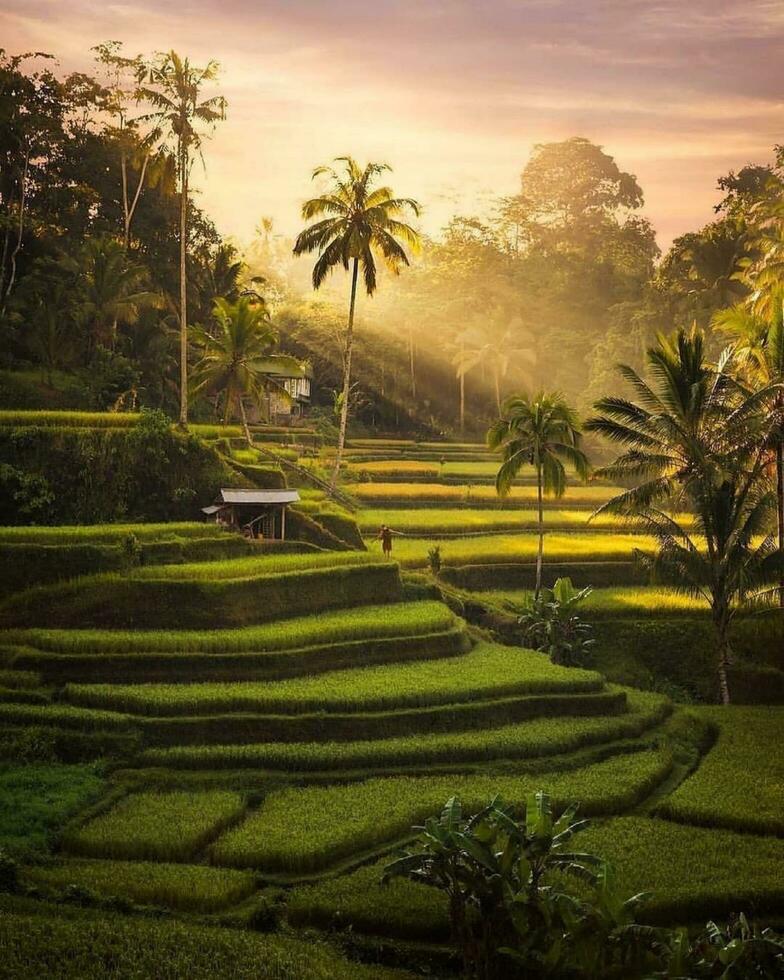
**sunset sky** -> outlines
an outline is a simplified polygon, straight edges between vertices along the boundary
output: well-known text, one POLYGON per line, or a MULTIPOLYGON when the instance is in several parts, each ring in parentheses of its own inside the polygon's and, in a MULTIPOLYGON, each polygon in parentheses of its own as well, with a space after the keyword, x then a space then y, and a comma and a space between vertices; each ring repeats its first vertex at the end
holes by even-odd
POLYGON ((223 231, 246 241, 263 214, 273 217, 278 231, 294 233, 313 167, 339 154, 387 161, 394 167, 393 186, 424 203, 423 228, 434 233, 454 213, 487 213, 496 195, 516 191, 520 171, 533 144, 579 134, 599 143, 640 180, 661 245, 711 219, 717 175, 750 162, 768 161, 773 143, 784 142, 784 4, 779 0, 520 0, 188 0, 130 0, 126 3, 73 0, 0 0, 0 44, 10 52, 35 49, 56 53, 63 71, 91 69, 90 46, 108 39, 124 40, 127 54, 173 48, 199 62, 213 56, 222 63, 221 89, 229 101, 229 115, 206 148, 207 174, 197 173, 205 207, 223 231))

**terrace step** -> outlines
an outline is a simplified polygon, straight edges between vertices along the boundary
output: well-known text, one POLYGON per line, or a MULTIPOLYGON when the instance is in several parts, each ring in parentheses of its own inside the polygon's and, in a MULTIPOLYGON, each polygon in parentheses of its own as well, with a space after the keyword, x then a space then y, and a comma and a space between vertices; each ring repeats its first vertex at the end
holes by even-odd
POLYGON ((461 623, 449 630, 413 635, 382 637, 370 636, 352 640, 280 650, 218 654, 212 653, 172 653, 158 652, 140 653, 70 654, 20 648, 12 661, 17 668, 38 670, 47 683, 105 683, 227 681, 246 681, 274 679, 320 673, 337 669, 413 660, 452 657, 465 651, 471 643, 461 623))
POLYGON ((35 626, 44 623, 51 627, 162 629, 171 628, 210 629, 245 625, 340 608, 397 601, 401 596, 401 588, 397 566, 387 561, 347 563, 335 561, 335 566, 304 567, 294 571, 266 572, 261 559, 258 573, 239 578, 187 578, 189 565, 182 566, 182 577, 122 576, 91 576, 71 582, 31 589, 11 596, 0 605, 0 625, 7 628, 35 626))
POLYGON ((511 697, 381 712, 343 712, 293 715, 271 715, 244 713, 226 713, 196 717, 155 717, 133 716, 149 745, 250 744, 263 741, 297 742, 353 741, 359 739, 382 739, 419 732, 459 732, 480 729, 489 730, 533 718, 579 716, 591 717, 622 714, 627 708, 626 695, 621 690, 597 693, 511 697))

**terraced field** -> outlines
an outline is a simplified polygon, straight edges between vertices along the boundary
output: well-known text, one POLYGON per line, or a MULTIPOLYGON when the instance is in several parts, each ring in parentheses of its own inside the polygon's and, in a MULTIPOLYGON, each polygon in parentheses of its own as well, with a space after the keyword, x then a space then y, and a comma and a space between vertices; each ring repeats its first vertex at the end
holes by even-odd
MULTIPOLYGON (((202 923, 349 929, 353 935, 433 942, 446 938, 446 909, 434 892, 409 882, 379 885, 385 857, 452 794, 476 808, 498 793, 515 804, 536 788, 549 791, 559 809, 576 800, 596 821, 585 844, 613 860, 628 891, 654 890, 651 921, 691 922, 744 907, 763 917, 784 915, 783 772, 774 751, 784 724, 784 707, 718 708, 675 705, 666 693, 610 683, 601 671, 554 667, 545 656, 480 635, 465 619, 471 603, 508 612, 529 585, 536 545, 527 485, 516 487, 510 506, 498 507, 485 459, 455 460, 454 455, 486 456, 482 447, 353 442, 351 452, 441 466, 488 481, 468 487, 404 482, 345 484, 355 498, 374 506, 357 514, 370 551, 310 551, 299 554, 221 552, 53 580, 29 590, 12 589, 0 603, 0 738, 21 745, 33 733, 69 762, 79 788, 40 834, 55 859, 23 863, 21 878, 41 902, 57 902, 75 889, 102 902, 121 900, 127 913, 150 904, 188 918, 172 932, 202 923), (440 547, 449 608, 422 571, 433 546, 440 547), (394 540, 395 562, 384 561, 371 534, 384 520, 407 535, 394 540), (115 760, 108 772, 91 770, 86 761, 108 755, 115 760), (437 537, 465 527, 472 537, 437 537)), ((638 621, 654 625, 653 647, 668 623, 676 623, 681 641, 706 615, 695 601, 631 582, 634 550, 652 543, 609 523, 586 527, 585 518, 611 487, 576 487, 548 513, 547 574, 571 574, 600 586, 585 608, 598 623, 628 628, 604 641, 620 659, 635 652, 638 621)), ((0 546, 119 547, 129 533, 141 541, 226 540, 210 528, 172 527, 0 530, 0 546)), ((128 915, 116 925, 101 916, 83 920, 99 950, 111 928, 149 930, 151 950, 164 941, 152 921, 128 915)), ((314 944, 325 977, 404 976, 386 967, 350 965, 314 944)), ((258 937, 217 928, 216 955, 231 964, 258 937)), ((12 907, 4 922, 38 935, 26 907, 12 907)), ((0 783, 36 794, 11 765, 0 783)), ((778 672, 775 651, 758 662, 768 679, 778 672)), ((49 934, 51 943, 67 942, 67 917, 49 934)), ((300 963, 282 935, 280 962, 300 963)), ((258 939, 260 956, 279 939, 258 939)), ((315 493, 306 499, 323 510, 327 505, 315 493)))

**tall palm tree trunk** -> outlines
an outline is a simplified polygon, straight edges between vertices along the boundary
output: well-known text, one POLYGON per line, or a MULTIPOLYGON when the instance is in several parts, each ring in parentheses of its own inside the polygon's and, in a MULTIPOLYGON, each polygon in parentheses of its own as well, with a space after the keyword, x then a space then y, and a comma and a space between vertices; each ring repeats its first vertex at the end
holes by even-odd
POLYGON ((337 483, 341 465, 345 442, 348 417, 351 371, 351 365, 353 349, 353 329, 359 264, 359 260, 355 257, 353 263, 349 315, 346 336, 344 360, 344 374, 339 432, 335 463, 331 480, 331 486, 333 490, 337 483))
POLYGON ((538 599, 541 591, 542 581, 543 553, 544 524, 543 515, 543 502, 542 469, 541 462, 537 462, 537 497, 538 519, 538 546, 536 568, 535 593, 535 598, 538 599))
POLYGON ((181 182, 180 217, 180 375, 180 410, 179 423, 181 427, 186 428, 188 420, 187 359, 187 285, 186 274, 188 177, 187 158, 187 151, 181 151, 182 177, 181 182))

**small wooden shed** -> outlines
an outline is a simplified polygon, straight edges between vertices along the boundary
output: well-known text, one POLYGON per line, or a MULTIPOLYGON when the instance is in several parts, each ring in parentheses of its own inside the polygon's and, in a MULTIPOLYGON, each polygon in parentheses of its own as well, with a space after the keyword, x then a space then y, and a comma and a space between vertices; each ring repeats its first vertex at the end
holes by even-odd
POLYGON ((286 530, 286 510, 289 504, 300 501, 298 490, 282 489, 240 489, 222 488, 215 502, 202 510, 209 520, 214 520, 218 524, 239 530, 248 537, 278 540, 285 540, 286 530))

